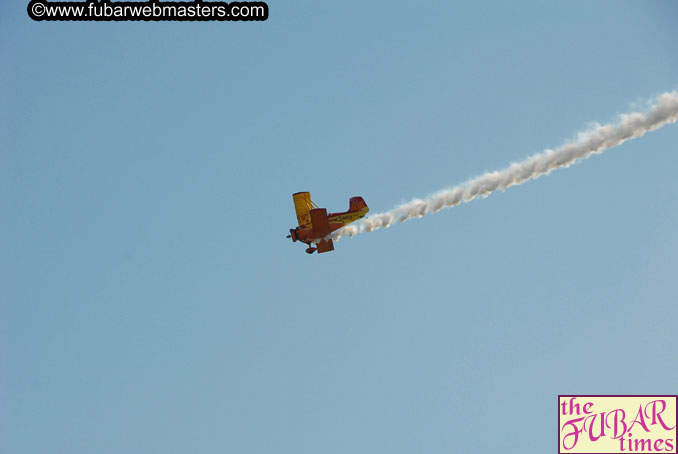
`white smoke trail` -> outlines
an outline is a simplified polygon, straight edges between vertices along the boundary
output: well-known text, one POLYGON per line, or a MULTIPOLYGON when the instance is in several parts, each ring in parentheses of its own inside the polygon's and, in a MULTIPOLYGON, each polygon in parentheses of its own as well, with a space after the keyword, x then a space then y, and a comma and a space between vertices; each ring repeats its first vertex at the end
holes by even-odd
POLYGON ((390 226, 397 221, 402 222, 412 218, 420 218, 428 214, 459 205, 463 202, 469 202, 478 197, 487 197, 493 192, 499 190, 503 191, 508 188, 545 175, 558 168, 568 167, 578 160, 588 158, 593 154, 597 154, 670 123, 675 123, 678 119, 678 90, 659 95, 647 113, 636 113, 622 114, 617 124, 596 125, 593 129, 580 133, 575 141, 563 145, 555 150, 547 149, 541 153, 531 156, 500 171, 489 172, 472 179, 465 183, 436 193, 424 199, 416 199, 396 207, 387 212, 374 215, 356 222, 333 233, 332 237, 335 241, 344 236, 352 237, 359 233, 369 232, 390 226))

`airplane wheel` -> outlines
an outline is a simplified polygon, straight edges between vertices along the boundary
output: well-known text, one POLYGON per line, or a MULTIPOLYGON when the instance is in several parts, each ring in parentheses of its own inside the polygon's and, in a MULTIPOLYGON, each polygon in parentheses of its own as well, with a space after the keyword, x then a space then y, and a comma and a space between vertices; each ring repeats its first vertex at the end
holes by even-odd
POLYGON ((310 247, 305 250, 307 252, 305 253, 311 254, 316 251, 316 248, 312 248, 310 247))

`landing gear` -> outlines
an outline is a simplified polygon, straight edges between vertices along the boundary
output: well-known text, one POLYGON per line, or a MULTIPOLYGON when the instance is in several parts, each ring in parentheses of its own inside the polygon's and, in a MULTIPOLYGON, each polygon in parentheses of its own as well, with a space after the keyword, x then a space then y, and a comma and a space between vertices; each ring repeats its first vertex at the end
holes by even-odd
POLYGON ((309 247, 305 250, 307 254, 312 254, 318 249, 313 247, 309 247))

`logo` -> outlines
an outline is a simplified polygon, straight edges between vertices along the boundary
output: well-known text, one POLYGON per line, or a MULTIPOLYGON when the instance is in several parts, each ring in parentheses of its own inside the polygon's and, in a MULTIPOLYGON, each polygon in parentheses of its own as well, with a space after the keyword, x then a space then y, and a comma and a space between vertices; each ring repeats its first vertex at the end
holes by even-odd
POLYGON ((678 396, 672 395, 621 396, 605 395, 558 395, 558 406, 559 454, 571 453, 584 454, 653 453, 676 454, 678 434, 677 424, 678 416, 678 396))

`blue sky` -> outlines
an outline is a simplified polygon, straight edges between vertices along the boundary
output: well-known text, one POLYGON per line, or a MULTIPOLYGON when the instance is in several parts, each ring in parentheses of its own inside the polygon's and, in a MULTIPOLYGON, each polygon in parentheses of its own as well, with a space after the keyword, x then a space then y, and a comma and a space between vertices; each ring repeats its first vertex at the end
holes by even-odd
POLYGON ((15 453, 173 453, 552 452, 556 441, 557 394, 676 394, 678 227, 678 129, 671 125, 550 176, 438 214, 339 242, 334 253, 309 256, 284 237, 295 222, 291 193, 308 189, 316 203, 334 212, 347 208, 349 196, 362 195, 376 213, 565 142, 592 121, 607 122, 653 95, 677 88, 678 3, 670 2, 331 2, 269 2, 270 20, 258 23, 39 23, 28 19, 25 1, 11 1, 0 5, 0 451, 15 453))

